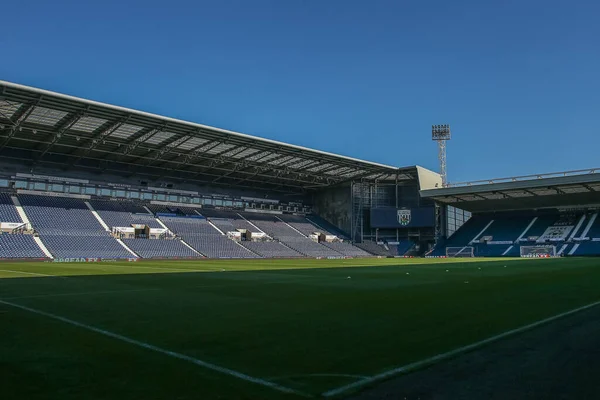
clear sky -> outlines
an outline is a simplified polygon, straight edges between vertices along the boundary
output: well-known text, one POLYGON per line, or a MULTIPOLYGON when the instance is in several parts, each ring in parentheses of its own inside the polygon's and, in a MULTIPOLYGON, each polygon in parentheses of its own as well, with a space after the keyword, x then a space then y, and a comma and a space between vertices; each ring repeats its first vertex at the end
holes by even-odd
POLYGON ((571 0, 433 1, 242 0, 196 1, 7 1, 1 6, 0 79, 201 123, 396 166, 419 164, 438 171, 436 146, 431 140, 431 124, 451 123, 453 138, 448 147, 448 169, 451 182, 555 171, 600 167, 600 21, 600 2, 571 0))

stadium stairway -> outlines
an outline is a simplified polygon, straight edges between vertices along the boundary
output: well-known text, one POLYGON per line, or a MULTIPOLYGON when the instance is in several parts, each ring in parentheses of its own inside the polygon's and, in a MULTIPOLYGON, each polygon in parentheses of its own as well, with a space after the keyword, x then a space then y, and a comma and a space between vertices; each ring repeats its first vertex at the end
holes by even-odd
POLYGON ((31 223, 17 198, 6 193, 0 193, 0 222, 5 222, 21 224, 26 224, 28 232, 24 233, 4 233, 0 234, 0 258, 48 258, 53 259, 52 255, 39 239, 30 232, 31 223))
POLYGON ((11 199, 22 222, 27 223, 25 224, 31 225, 31 223, 20 202, 17 196, 12 196, 11 199))
MULTIPOLYGON (((88 208, 92 214, 106 231, 110 233, 112 231, 100 215, 95 209, 93 205, 92 205, 90 201, 84 201, 85 204, 88 208)), ((128 252, 134 257, 138 258, 140 256, 137 254, 128 247, 122 240, 115 238, 115 239, 119 245, 120 245, 128 252)))

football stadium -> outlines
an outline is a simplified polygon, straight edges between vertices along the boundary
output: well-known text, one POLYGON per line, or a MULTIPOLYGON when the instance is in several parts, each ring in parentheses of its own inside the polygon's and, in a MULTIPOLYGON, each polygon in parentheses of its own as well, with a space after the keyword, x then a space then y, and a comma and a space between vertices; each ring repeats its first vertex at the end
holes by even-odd
MULTIPOLYGON (((439 174, 418 165, 390 166, 6 82, 0 81, 0 362, 3 398, 39 399, 120 398, 134 399, 425 398, 415 380, 432 381, 425 375, 479 353, 527 337, 530 343, 544 343, 535 336, 557 322, 588 313, 600 302, 598 256, 600 252, 600 173, 593 169, 447 184, 443 165, 439 174), (406 377, 418 377, 400 389, 393 383, 406 377)), ((542 373, 552 363, 538 356, 527 367, 542 373)), ((494 367, 470 360, 475 378, 494 367)), ((585 384, 576 386, 582 396, 590 393, 585 384)), ((561 331, 550 331, 546 336, 563 337, 561 331)), ((550 393, 538 392, 538 398, 550 398, 550 393)), ((488 398, 480 393, 467 398, 488 398)))

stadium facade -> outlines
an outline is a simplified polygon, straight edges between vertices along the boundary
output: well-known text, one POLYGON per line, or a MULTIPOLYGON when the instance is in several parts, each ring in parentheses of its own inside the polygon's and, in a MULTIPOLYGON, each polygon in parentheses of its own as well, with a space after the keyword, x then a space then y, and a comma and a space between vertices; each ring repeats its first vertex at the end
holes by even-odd
POLYGON ((433 200, 419 193, 441 186, 440 175, 419 166, 396 167, 357 159, 69 96, 16 84, 0 81, 0 219, 3 233, 0 237, 0 258, 110 258, 207 257, 212 258, 393 256, 423 253, 431 248, 440 232, 440 211, 433 200))
POLYGON ((595 169, 442 186, 442 176, 419 166, 395 167, 339 155, 6 82, 0 83, 0 258, 81 259, 114 258, 249 258, 310 257, 317 258, 424 255, 435 257, 456 256, 505 256, 600 255, 600 176, 595 169))
POLYGON ((448 187, 422 191, 421 196, 435 201, 442 215, 438 224, 440 235, 435 249, 428 254, 435 256, 585 256, 600 254, 600 221, 597 216, 600 209, 600 175, 597 169, 573 171, 455 184, 448 187))

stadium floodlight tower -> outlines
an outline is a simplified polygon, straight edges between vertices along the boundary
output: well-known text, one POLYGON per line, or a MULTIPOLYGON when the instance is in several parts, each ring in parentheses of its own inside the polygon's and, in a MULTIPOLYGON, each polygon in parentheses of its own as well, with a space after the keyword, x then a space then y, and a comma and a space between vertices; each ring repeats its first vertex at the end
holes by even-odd
POLYGON ((438 156, 440 164, 440 173, 442 180, 442 187, 447 187, 447 177, 446 154, 446 142, 451 139, 451 135, 450 126, 447 124, 444 125, 432 125, 432 140, 437 141, 438 145, 438 156))

